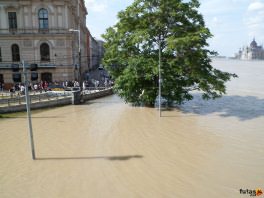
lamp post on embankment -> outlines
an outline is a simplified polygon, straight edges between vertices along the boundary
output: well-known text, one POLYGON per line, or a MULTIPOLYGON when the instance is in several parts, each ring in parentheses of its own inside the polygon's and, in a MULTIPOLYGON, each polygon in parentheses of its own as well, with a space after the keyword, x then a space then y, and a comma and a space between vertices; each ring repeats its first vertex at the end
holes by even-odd
POLYGON ((159 45, 158 43, 159 47, 159 62, 158 66, 159 76, 159 95, 158 93, 159 97, 159 117, 161 117, 161 85, 162 81, 161 74, 161 43, 159 38, 159 45))
POLYGON ((81 40, 80 35, 81 37, 80 32, 80 30, 74 29, 69 29, 70 32, 78 32, 78 63, 79 61, 78 73, 79 83, 80 89, 82 92, 82 78, 81 63, 81 40))
POLYGON ((24 77, 25 91, 26 105, 27 111, 28 123, 29 131, 30 143, 31 147, 32 159, 34 160, 36 159, 35 152, 34 142, 32 126, 31 115, 30 105, 30 101, 28 89, 28 84, 27 73, 25 65, 24 60, 22 60, 23 72, 24 77))
POLYGON ((78 91, 78 93, 74 93, 72 94, 76 94, 76 101, 75 99, 73 103, 76 104, 82 103, 83 101, 82 95, 83 87, 82 73, 81 66, 81 39, 80 30, 78 29, 69 29, 70 32, 78 32, 78 60, 79 64, 78 71, 78 78, 80 90, 80 94, 78 91))

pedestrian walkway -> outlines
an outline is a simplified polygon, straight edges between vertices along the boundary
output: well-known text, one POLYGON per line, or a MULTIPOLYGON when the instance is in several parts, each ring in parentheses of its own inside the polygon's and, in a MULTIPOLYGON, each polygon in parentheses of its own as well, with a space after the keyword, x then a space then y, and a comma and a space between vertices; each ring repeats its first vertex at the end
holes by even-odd
MULTIPOLYGON (((42 93, 38 92, 32 92, 30 93, 30 97, 31 103, 34 103, 47 100, 47 101, 52 100, 56 100, 60 98, 71 97, 71 92, 67 92, 63 91, 65 92, 46 92, 42 93)), ((25 95, 14 94, 12 95, 6 93, 2 95, 1 94, 0 103, 0 107, 10 106, 14 106, 24 104, 26 103, 26 100, 25 95)))
MULTIPOLYGON (((80 94, 76 99, 75 93, 74 95, 72 91, 57 91, 59 92, 50 91, 42 93, 34 94, 30 93, 31 108, 33 109, 37 109, 49 107, 59 106, 71 104, 78 104, 81 102, 85 102, 85 101, 110 95, 113 93, 111 87, 107 88, 108 87, 100 87, 99 89, 89 88, 88 88, 82 92, 81 96, 80 98, 80 94)), ((21 111, 25 111, 26 109, 26 99, 24 95, 15 95, 17 96, 9 97, 11 96, 1 98, 0 101, 0 113, 4 113, 21 111)))

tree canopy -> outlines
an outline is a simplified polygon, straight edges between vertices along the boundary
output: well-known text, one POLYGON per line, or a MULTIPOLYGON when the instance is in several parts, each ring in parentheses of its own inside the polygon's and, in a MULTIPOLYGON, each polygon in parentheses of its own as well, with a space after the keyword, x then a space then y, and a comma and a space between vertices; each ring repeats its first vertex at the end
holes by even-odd
POLYGON ((143 103, 147 105, 153 105, 158 94, 159 72, 158 68, 159 60, 159 45, 161 53, 161 65, 162 89, 161 96, 171 102, 182 103, 193 98, 192 91, 197 90, 203 92, 203 99, 214 99, 221 96, 226 90, 224 83, 237 75, 221 71, 212 67, 210 56, 216 55, 216 52, 207 49, 208 44, 207 41, 212 35, 206 26, 203 17, 198 10, 200 5, 198 0, 191 0, 187 2, 180 0, 135 0, 134 3, 125 10, 118 13, 118 22, 112 27, 108 28, 103 37, 106 41, 105 48, 104 64, 112 77, 115 81, 115 90, 126 102, 137 103, 143 103))

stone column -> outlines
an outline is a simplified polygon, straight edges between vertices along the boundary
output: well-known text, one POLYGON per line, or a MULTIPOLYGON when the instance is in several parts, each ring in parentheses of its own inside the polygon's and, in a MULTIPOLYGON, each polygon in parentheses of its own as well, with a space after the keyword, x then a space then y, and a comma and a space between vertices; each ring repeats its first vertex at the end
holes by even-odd
POLYGON ((65 13, 64 18, 65 24, 64 22, 65 27, 63 28, 69 29, 70 27, 69 26, 68 19, 69 21, 68 12, 68 7, 66 4, 64 8, 64 15, 65 13))
POLYGON ((0 6, 0 19, 1 23, 0 21, 1 25, 1 29, 8 29, 8 23, 7 12, 4 7, 5 6, 0 6))

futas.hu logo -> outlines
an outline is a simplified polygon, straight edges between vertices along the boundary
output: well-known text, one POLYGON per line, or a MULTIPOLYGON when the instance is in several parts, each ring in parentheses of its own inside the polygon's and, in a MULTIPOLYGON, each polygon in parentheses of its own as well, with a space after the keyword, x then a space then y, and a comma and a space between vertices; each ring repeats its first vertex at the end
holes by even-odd
POLYGON ((255 190, 245 189, 240 189, 240 194, 247 194, 251 196, 259 196, 263 195, 263 191, 259 188, 255 190))

